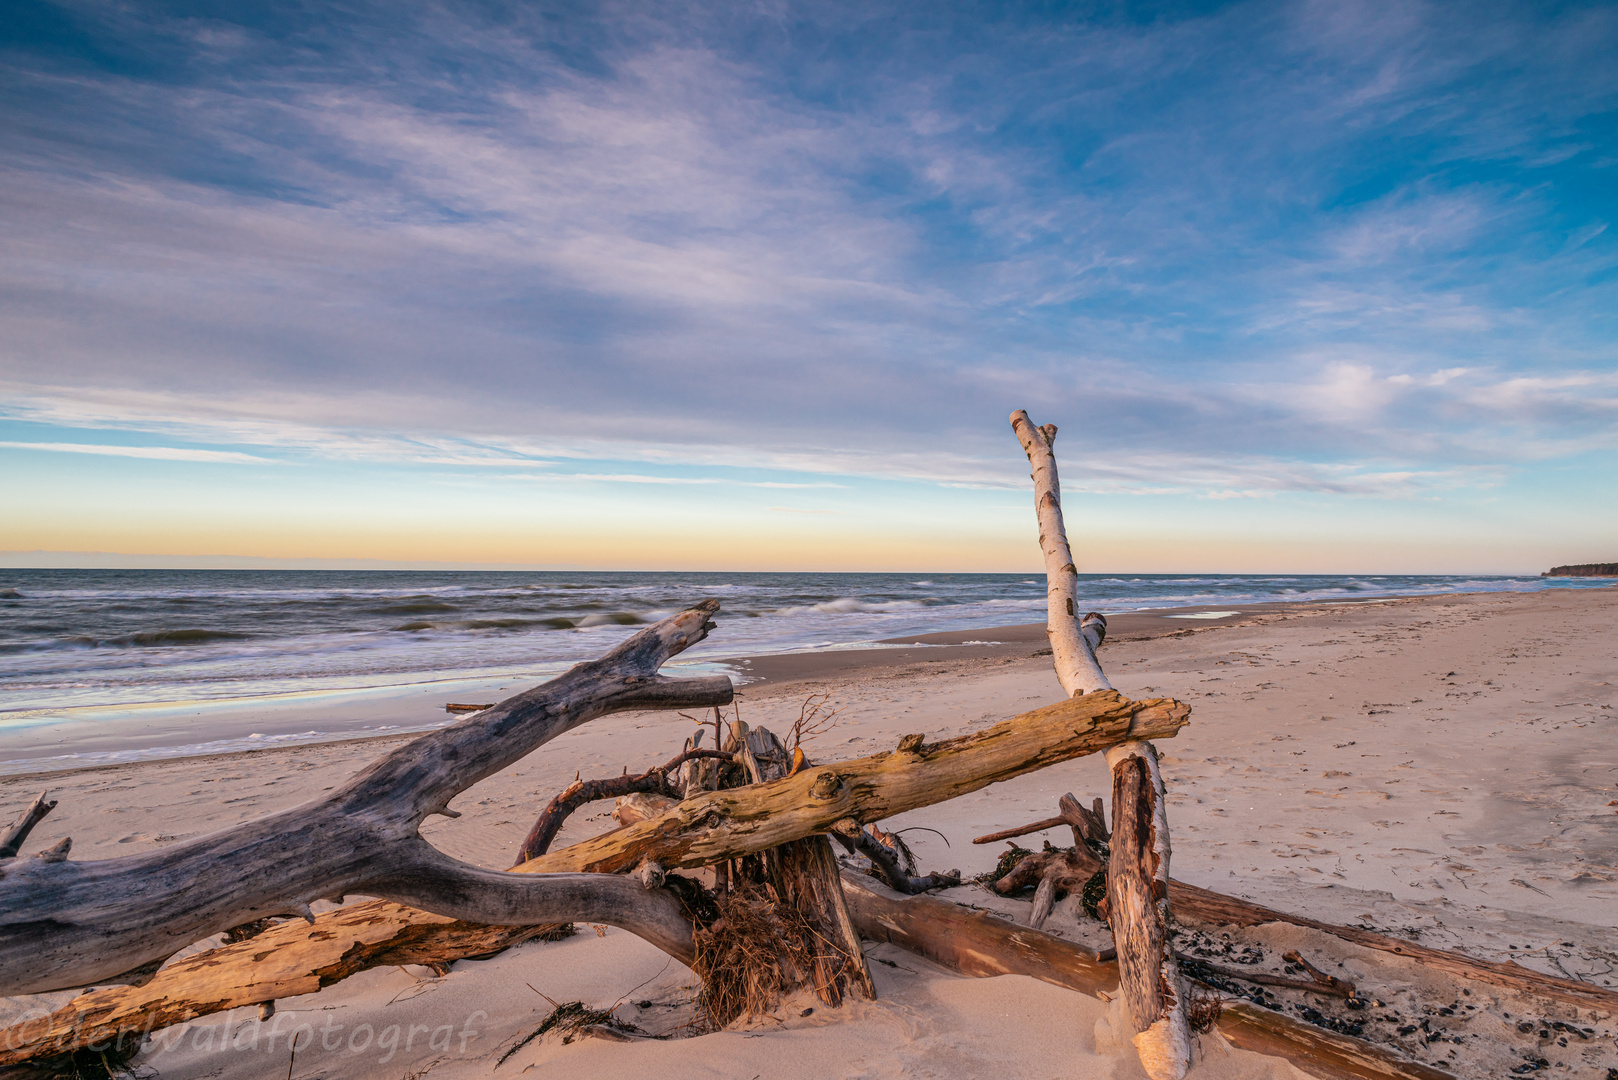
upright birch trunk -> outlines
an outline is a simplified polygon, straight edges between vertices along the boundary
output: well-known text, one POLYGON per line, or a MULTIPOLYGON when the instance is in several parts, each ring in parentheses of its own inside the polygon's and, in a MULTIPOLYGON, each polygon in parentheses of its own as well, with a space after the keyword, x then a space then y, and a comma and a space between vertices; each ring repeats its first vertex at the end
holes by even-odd
MULTIPOLYGON (((1110 920, 1118 954, 1122 995, 1136 1033, 1133 1042, 1152 1080, 1181 1080, 1190 1065, 1190 1037, 1185 1008, 1185 988, 1168 944, 1169 837, 1162 781, 1154 748, 1148 741, 1131 741, 1109 749, 1106 756, 1113 780, 1113 832, 1108 877, 1110 920)), ((1095 655, 1105 635, 1105 618, 1098 614, 1079 615, 1076 585, 1077 570, 1066 535, 1054 447, 1056 425, 1035 426, 1023 409, 1011 414, 1010 422, 1032 465, 1036 512, 1047 577, 1049 634, 1055 671, 1062 686, 1072 697, 1112 688, 1095 655)))

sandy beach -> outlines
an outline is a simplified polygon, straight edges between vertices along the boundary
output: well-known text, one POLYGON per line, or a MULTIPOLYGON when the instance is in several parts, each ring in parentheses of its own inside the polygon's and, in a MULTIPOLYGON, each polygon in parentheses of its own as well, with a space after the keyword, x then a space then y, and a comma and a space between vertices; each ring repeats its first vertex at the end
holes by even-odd
MULTIPOLYGON (((1380 929, 1431 946, 1618 987, 1618 590, 1592 589, 1263 607, 1213 618, 1120 617, 1100 657, 1115 685, 1129 696, 1172 696, 1192 705, 1191 726, 1162 745, 1177 879, 1325 921, 1380 929)), ((558 1002, 583 1001, 660 1035, 691 1022, 691 972, 622 930, 583 927, 563 942, 532 942, 436 976, 422 967, 375 969, 303 998, 281 1001, 267 1023, 240 1009, 162 1032, 133 1064, 167 1080, 209 1077, 538 1076, 609 1077, 1135 1077, 1144 1075, 1129 1043, 1114 1036, 1106 1003, 1020 977, 967 980, 889 945, 870 948, 880 999, 834 1011, 796 1000, 740 1029, 666 1041, 532 1040, 495 1066, 558 1002)), ((785 731, 811 692, 840 709, 837 726, 807 746, 817 762, 868 755, 918 731, 933 739, 967 732, 1062 698, 1038 626, 894 640, 896 648, 753 659, 738 702, 742 720, 785 731)), ((60 805, 29 840, 33 850, 72 836, 74 860, 128 855, 289 807, 327 790, 398 741, 379 738, 0 779, 0 811, 8 817, 46 785, 60 805)), ((1304 929, 1274 926, 1228 932, 1231 940, 1258 947, 1272 971, 1288 947, 1345 971, 1382 1005, 1361 1012, 1365 1037, 1466 1077, 1499 1077, 1539 1059, 1557 1076, 1602 1077, 1618 1065, 1614 1017, 1453 981, 1406 960, 1304 929)), ((639 770, 673 756, 692 725, 674 714, 620 714, 585 725, 455 799, 459 819, 431 818, 423 834, 455 857, 504 870, 543 803, 573 779, 639 770)), ((924 869, 990 870, 1003 845, 973 846, 970 838, 1051 815, 1060 794, 1105 795, 1105 764, 1087 757, 895 819, 912 847, 924 869)), ((1228 1047, 1216 1033, 1199 1039, 1193 1077, 1298 1076, 1287 1063, 1228 1047)), ((1078 940, 1104 942, 1106 931, 1068 898, 1046 928, 1078 940)), ((610 828, 610 802, 576 813, 557 840, 559 847, 610 828)), ((1029 906, 966 884, 941 895, 1023 919, 1029 906)), ((4 1003, 11 1021, 73 996, 66 992, 4 1003)))

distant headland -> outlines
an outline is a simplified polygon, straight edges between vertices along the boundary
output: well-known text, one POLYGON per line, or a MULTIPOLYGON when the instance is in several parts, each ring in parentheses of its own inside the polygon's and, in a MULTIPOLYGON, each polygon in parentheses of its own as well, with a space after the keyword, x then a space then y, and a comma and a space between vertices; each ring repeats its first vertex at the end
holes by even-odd
POLYGON ((1542 574, 1541 577, 1618 577, 1618 563, 1597 563, 1595 564, 1584 564, 1557 566, 1542 574))

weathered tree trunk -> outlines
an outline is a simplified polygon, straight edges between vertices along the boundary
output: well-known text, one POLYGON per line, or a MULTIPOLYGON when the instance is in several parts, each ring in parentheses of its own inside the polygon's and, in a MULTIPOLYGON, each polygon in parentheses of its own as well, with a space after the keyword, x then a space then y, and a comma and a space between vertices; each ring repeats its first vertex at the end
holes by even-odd
MULTIPOLYGON (((1180 1080, 1189 1067, 1191 1046, 1181 978, 1167 947, 1169 839, 1162 784, 1154 748, 1142 739, 1109 749, 1107 759, 1113 778, 1114 820, 1108 883, 1109 919, 1113 928, 1130 1016, 1138 1032, 1134 1041, 1146 1071, 1155 1080, 1180 1080)), ((1105 633, 1105 618, 1095 613, 1080 618, 1077 607, 1076 568, 1066 536, 1054 448, 1056 426, 1035 427, 1022 409, 1011 414, 1011 424, 1030 461, 1048 590, 1048 630, 1057 677, 1068 694, 1081 695, 1112 688, 1095 657, 1105 633)))
POLYGON ((564 932, 562 925, 490 926, 452 920, 390 902, 373 901, 326 913, 313 928, 298 919, 281 923, 247 940, 189 956, 160 970, 145 985, 107 987, 83 993, 51 1014, 19 1023, 0 1032, 0 1068, 91 1046, 128 1045, 153 1031, 217 1012, 311 993, 369 968, 409 964, 441 966, 463 958, 493 954, 531 938, 564 932), (341 937, 340 948, 322 948, 321 934, 341 937))
POLYGON ((627 882, 593 875, 546 878, 497 874, 451 860, 422 840, 416 829, 427 814, 446 813, 454 795, 568 730, 601 715, 624 710, 707 706, 732 699, 728 676, 672 680, 657 673, 664 661, 705 637, 718 603, 707 601, 636 634, 601 658, 387 754, 334 792, 302 806, 148 854, 98 861, 32 859, 0 862, 0 993, 19 994, 84 985, 168 956, 198 938, 273 914, 309 915, 310 901, 355 892, 392 899, 448 916, 490 923, 526 924, 591 920, 645 933, 677 954, 690 948, 690 924, 674 924, 678 905, 627 882))
MULTIPOLYGON (((648 893, 633 879, 607 875, 631 871, 649 860, 668 868, 701 866, 760 852, 788 841, 827 831, 843 819, 876 821, 1141 736, 1170 737, 1185 723, 1190 709, 1169 699, 1133 702, 1111 692, 1058 702, 976 733, 929 746, 912 736, 903 743, 907 749, 804 771, 770 783, 711 793, 671 806, 657 816, 515 867, 514 873, 592 872, 597 880, 648 893)), ((186 967, 165 968, 146 987, 97 989, 79 996, 45 1020, 0 1032, 0 1066, 177 1022, 166 1017, 202 1015, 308 990, 281 990, 294 976, 269 980, 252 960, 258 950, 229 946, 186 959, 185 964, 206 964, 207 982, 194 994, 187 987, 186 967)), ((279 942, 281 962, 301 976, 338 969, 351 948, 384 949, 390 941, 409 942, 445 961, 486 952, 481 929, 464 928, 445 918, 378 900, 319 915, 312 924, 289 922, 248 943, 279 942), (360 933, 355 926, 376 927, 374 938, 360 933)), ((690 925, 684 922, 686 938, 668 943, 668 952, 689 956, 690 925)), ((532 922, 564 921, 540 914, 532 922)), ((592 914, 578 921, 609 922, 592 914)))
MULTIPOLYGON (((795 908, 813 929, 816 943, 813 954, 814 989, 822 1002, 833 1007, 840 1005, 844 995, 852 992, 869 999, 876 997, 858 935, 854 929, 844 901, 838 865, 825 835, 813 835, 790 841, 764 852, 765 873, 781 902, 795 908)), ((775 735, 764 728, 750 728, 738 719, 731 728, 737 756, 753 783, 760 784, 787 778, 794 759, 775 735)))
MULTIPOLYGON (((976 911, 927 896, 904 897, 890 892, 868 879, 845 873, 844 882, 850 909, 860 933, 870 940, 892 943, 969 976, 1024 975, 1093 996, 1110 991, 1117 985, 1118 968, 1080 945, 976 911)), ((1324 1080, 1454 1080, 1448 1073, 1403 1059, 1365 1041, 1329 1032, 1245 1003, 1226 1004, 1217 1021, 1219 1031, 1235 1046, 1285 1058, 1300 1069, 1324 1080)))
POLYGON ((1185 988, 1169 947, 1168 836, 1163 789, 1154 747, 1143 741, 1114 748, 1106 756, 1113 775, 1113 821, 1107 882, 1108 918, 1120 960, 1121 990, 1138 1032, 1134 1040, 1148 1074, 1158 1080, 1183 1076, 1190 1062, 1189 1028, 1185 1010, 1185 988))

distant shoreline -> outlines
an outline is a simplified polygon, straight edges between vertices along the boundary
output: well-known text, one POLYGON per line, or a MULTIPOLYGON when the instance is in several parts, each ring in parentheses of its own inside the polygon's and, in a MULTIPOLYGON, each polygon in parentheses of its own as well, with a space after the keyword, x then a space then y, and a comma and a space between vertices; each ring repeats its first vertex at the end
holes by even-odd
POLYGON ((1594 578, 1618 578, 1618 563, 1593 563, 1589 564, 1573 564, 1554 567, 1550 570, 1540 575, 1542 578, 1559 577, 1594 578))

